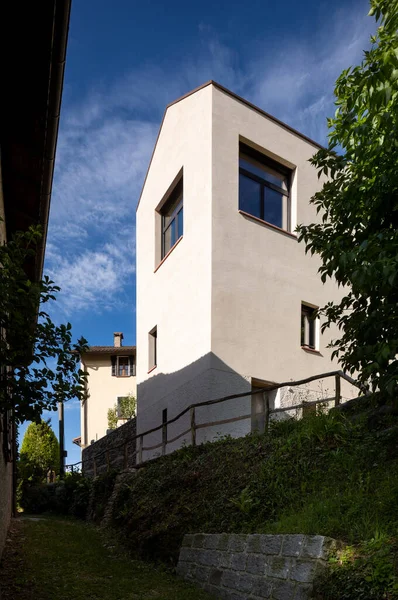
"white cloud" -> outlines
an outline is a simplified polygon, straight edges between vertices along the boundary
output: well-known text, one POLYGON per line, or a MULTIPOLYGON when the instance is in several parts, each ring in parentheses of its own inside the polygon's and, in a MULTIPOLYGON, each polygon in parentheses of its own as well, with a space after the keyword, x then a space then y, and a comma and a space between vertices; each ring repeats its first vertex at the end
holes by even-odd
POLYGON ((333 14, 330 9, 322 27, 308 40, 297 38, 283 41, 271 52, 261 40, 252 44, 249 56, 244 57, 246 67, 239 66, 243 61, 234 50, 221 43, 212 30, 204 25, 200 26, 202 41, 197 54, 184 58, 172 68, 161 65, 146 65, 129 73, 107 89, 98 88, 74 105, 64 107, 59 138, 46 259, 46 270, 62 289, 57 304, 67 314, 86 311, 99 313, 114 308, 115 303, 123 303, 126 290, 132 284, 134 273, 135 208, 155 140, 161 115, 168 103, 209 79, 214 79, 320 142, 325 142, 326 117, 333 113, 333 85, 341 70, 360 61, 362 50, 367 46, 372 20, 358 13, 357 7, 345 8, 333 14))
POLYGON ((67 411, 79 411, 80 409, 80 401, 76 399, 72 399, 64 403, 64 410, 67 411))

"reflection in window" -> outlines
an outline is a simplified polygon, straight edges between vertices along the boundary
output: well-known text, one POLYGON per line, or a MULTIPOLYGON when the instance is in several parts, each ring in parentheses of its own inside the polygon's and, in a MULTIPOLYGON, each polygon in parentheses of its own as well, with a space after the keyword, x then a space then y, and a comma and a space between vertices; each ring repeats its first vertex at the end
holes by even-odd
POLYGON ((244 144, 240 144, 239 175, 239 209, 245 212, 280 228, 290 230, 290 200, 289 196, 290 186, 290 171, 286 168, 244 144))
POLYGON ((167 254, 183 234, 183 180, 181 178, 167 200, 161 210, 162 222, 162 259, 167 254))

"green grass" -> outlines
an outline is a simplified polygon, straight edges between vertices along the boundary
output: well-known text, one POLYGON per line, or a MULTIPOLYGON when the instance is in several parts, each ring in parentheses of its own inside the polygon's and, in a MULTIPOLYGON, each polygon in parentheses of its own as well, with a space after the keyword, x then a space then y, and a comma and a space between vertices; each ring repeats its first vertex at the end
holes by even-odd
POLYGON ((353 423, 337 414, 309 416, 301 421, 289 421, 276 424, 268 435, 251 435, 238 440, 226 439, 194 448, 188 447, 155 461, 132 476, 128 484, 121 488, 115 503, 113 515, 114 526, 120 527, 127 545, 149 559, 175 563, 184 533, 217 533, 224 532, 247 533, 292 533, 321 534, 341 539, 349 544, 371 540, 377 534, 396 535, 398 531, 398 431, 394 428, 386 434, 367 430, 366 423, 353 423))
POLYGON ((188 585, 163 570, 129 558, 118 550, 113 540, 104 537, 102 533, 92 525, 71 519, 53 518, 42 518, 38 520, 21 519, 14 527, 12 541, 7 547, 3 567, 0 571, 0 581, 3 600, 88 600, 92 599, 121 600, 142 600, 146 599, 167 600, 203 600, 211 598, 207 594, 188 585))

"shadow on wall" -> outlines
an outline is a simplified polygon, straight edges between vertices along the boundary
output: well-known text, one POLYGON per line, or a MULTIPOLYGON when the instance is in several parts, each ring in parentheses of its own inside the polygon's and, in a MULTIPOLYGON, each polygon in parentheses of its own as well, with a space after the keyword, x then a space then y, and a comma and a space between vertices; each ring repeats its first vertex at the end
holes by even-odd
MULTIPOLYGON (((158 426, 163 422, 173 418, 190 405, 233 394, 251 391, 251 378, 240 375, 214 354, 210 352, 184 368, 172 373, 156 373, 138 385, 137 392, 138 403, 137 418, 137 434, 158 426)), ((196 425, 248 415, 247 419, 231 423, 198 428, 196 438, 196 443, 202 443, 224 435, 239 437, 251 431, 251 396, 227 401, 216 405, 197 408, 195 412, 196 425)), ((191 443, 190 416, 188 411, 182 418, 167 427, 167 454, 182 445, 191 443), (184 431, 188 434, 173 443, 173 439, 184 431)), ((143 447, 159 444, 162 440, 162 431, 145 436, 143 447)), ((160 450, 142 454, 144 459, 160 454, 160 450)))

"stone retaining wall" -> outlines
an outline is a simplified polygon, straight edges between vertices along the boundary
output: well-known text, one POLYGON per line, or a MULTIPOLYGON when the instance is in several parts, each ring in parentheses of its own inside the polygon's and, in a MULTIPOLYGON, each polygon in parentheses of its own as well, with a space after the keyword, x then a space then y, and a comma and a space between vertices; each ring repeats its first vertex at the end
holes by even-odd
POLYGON ((216 598, 227 600, 305 600, 310 597, 314 579, 325 567, 329 553, 337 547, 337 541, 322 536, 253 534, 249 535, 229 534, 196 534, 185 535, 176 572, 185 579, 198 584, 216 598))
POLYGON ((109 469, 121 471, 135 466, 136 462, 136 443, 135 439, 136 433, 136 418, 134 418, 114 430, 96 442, 83 449, 82 454, 82 469, 85 476, 91 477, 105 473, 109 469), (94 457, 102 452, 101 456, 95 458, 95 469, 94 466, 94 457))

